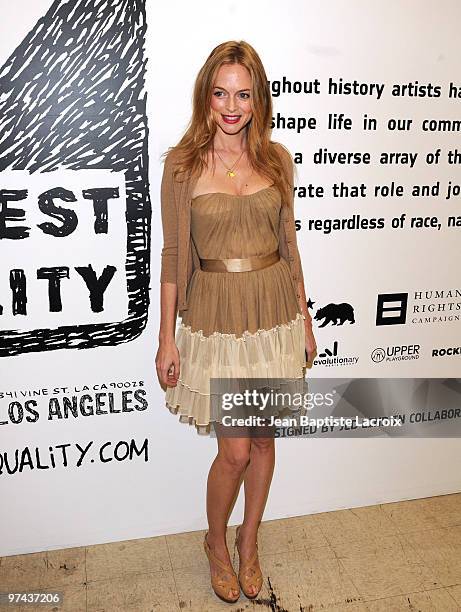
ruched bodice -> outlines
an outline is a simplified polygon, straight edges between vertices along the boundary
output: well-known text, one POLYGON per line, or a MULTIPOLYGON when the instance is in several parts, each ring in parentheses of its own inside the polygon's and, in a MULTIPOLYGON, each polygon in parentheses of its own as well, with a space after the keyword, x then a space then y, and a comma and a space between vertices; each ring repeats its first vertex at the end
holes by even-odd
POLYGON ((191 221, 191 235, 200 258, 240 258, 264 255, 278 248, 278 230, 281 206, 279 192, 272 186, 252 194, 240 196, 222 193, 215 193, 199 195, 192 200, 191 221))

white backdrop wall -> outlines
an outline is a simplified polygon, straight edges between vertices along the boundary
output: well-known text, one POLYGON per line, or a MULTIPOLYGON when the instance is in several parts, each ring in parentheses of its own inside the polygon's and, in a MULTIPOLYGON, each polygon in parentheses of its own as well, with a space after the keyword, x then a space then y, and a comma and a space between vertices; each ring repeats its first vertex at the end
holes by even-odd
MULTIPOLYGON (((132 340, 83 347, 70 341, 67 346, 27 348, 27 344, 3 352, 0 387, 0 493, 0 556, 202 529, 206 526, 205 493, 207 472, 216 450, 216 440, 202 437, 167 411, 155 371, 159 314, 161 228, 159 190, 162 168, 158 156, 179 138, 189 119, 194 78, 212 48, 226 39, 247 40, 260 54, 275 94, 277 82, 318 82, 318 93, 274 95, 274 115, 314 121, 301 130, 273 129, 273 140, 285 143, 299 163, 297 187, 323 187, 325 195, 295 198, 299 245, 312 315, 322 305, 346 302, 354 307, 355 323, 337 327, 316 321, 313 328, 321 355, 337 343, 337 362, 321 357, 307 376, 364 377, 454 377, 459 374, 459 354, 432 358, 432 348, 460 347, 459 315, 459 228, 446 226, 449 215, 460 216, 460 195, 445 199, 447 183, 461 184, 459 166, 447 164, 447 151, 456 149, 460 131, 422 131, 423 119, 457 121, 461 97, 448 98, 449 84, 461 90, 458 74, 460 5, 454 1, 414 1, 306 3, 300 0, 253 2, 198 3, 147 3, 146 73, 150 196, 152 205, 150 301, 147 324, 132 340), (405 324, 376 326, 377 295, 408 293, 407 318, 405 324), (64 396, 81 398, 86 393, 92 406, 99 400, 100 413, 59 418, 49 413, 50 399, 62 402, 64 396), (384 219, 384 229, 345 229, 328 232, 308 227, 310 222, 355 216, 384 219), (332 152, 370 152, 371 164, 314 164, 314 153, 322 148, 332 152), (418 346, 418 359, 374 362, 371 355, 375 347, 418 346), (392 96, 393 84, 440 87, 441 96, 392 96), (380 152, 418 153, 416 164, 379 164, 380 152), (333 197, 333 183, 367 186, 367 197, 333 197), (402 197, 372 197, 374 185, 390 185, 393 181, 406 189, 402 197), (337 84, 358 82, 362 88, 354 95, 333 95, 327 91, 330 78, 337 84), (439 196, 411 197, 412 184, 432 185, 440 181, 439 196), (327 128, 328 113, 342 114, 353 122, 350 130, 327 128), (410 228, 411 217, 436 217, 441 228, 410 228), (389 118, 414 120, 409 132, 386 129, 389 118), (434 320, 414 315, 416 305, 435 306, 434 320), (13 465, 16 451, 23 460, 22 469, 10 474, 5 464, 13 465), (427 164, 424 156, 441 148, 439 164, 427 164), (364 115, 377 120, 377 130, 362 129, 364 115), (35 400, 35 418, 22 411, 28 398, 35 400), (392 229, 390 221, 405 212, 404 228, 392 229), (123 457, 132 440, 141 453, 123 457)), ((460 438, 350 439, 277 440, 277 465, 264 518, 269 519, 459 491, 460 438)), ((111 177, 120 197, 110 201, 110 231, 99 241, 90 230, 94 220, 90 203, 77 195, 78 232, 59 243, 43 239, 36 225, 47 220, 36 207, 38 194, 49 186, 39 164, 33 176, 14 174, 12 165, 0 171, 1 189, 29 188, 26 219, 32 232, 20 252, 14 241, 1 239, 0 287, 3 307, 1 331, 79 324, 122 321, 128 309, 126 283, 118 277, 109 285, 105 312, 90 311, 75 277, 62 284, 62 312, 49 313, 43 286, 31 284, 27 316, 12 314, 9 270, 23 268, 31 279, 39 266, 58 265, 63 258, 73 266, 92 264, 99 272, 106 261, 123 270, 126 240, 124 174, 111 177)), ((1 2, 0 66, 4 64, 53 4, 48 0, 1 2)), ((56 175, 78 194, 108 176, 78 173, 62 164, 56 175)), ((237 523, 243 511, 241 494, 229 523, 237 523)), ((38 68, 37 57, 28 65, 29 75, 38 68)), ((112 2, 114 10, 123 8, 124 2, 112 2)), ((42 108, 52 117, 59 111, 42 108)), ((36 149, 30 159, 41 159, 36 149)))

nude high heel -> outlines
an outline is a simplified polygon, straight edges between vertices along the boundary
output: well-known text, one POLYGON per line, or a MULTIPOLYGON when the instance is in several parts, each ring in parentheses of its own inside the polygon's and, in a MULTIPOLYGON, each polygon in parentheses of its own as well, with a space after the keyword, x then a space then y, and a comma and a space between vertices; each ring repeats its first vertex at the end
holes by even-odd
POLYGON ((236 547, 239 554, 239 568, 238 577, 240 586, 246 597, 253 600, 259 593, 261 589, 263 581, 263 578, 258 558, 258 545, 256 542, 256 547, 254 552, 249 559, 242 561, 238 545, 239 532, 241 525, 239 525, 236 530, 236 534, 234 546, 234 552, 236 547), (248 590, 252 586, 257 590, 253 593, 249 592, 248 590))
POLYGON ((219 575, 215 576, 210 571, 212 588, 217 596, 222 600, 228 603, 234 603, 240 598, 240 588, 238 580, 234 570, 232 566, 226 564, 216 557, 210 548, 207 539, 208 532, 207 530, 204 540, 204 549, 209 560, 214 564, 219 567, 222 571, 219 575), (229 598, 229 591, 236 590, 237 594, 235 598, 229 598))

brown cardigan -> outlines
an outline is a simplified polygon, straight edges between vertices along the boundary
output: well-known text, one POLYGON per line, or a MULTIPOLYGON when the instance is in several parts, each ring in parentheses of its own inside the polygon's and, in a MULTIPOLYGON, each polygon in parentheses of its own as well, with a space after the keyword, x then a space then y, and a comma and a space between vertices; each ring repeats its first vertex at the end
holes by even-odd
MULTIPOLYGON (((173 163, 170 152, 165 159, 161 187, 161 214, 163 229, 163 247, 161 253, 161 273, 160 282, 176 283, 178 288, 177 310, 179 314, 188 308, 186 297, 188 284, 195 269, 200 267, 200 261, 194 244, 190 237, 190 211, 192 195, 197 179, 181 182, 175 181, 173 177, 173 163)), ((297 243, 294 216, 294 197, 293 193, 294 179, 294 168, 291 156, 287 150, 278 143, 274 143, 278 148, 285 167, 285 175, 290 177, 290 191, 292 195, 288 206, 281 206, 279 230, 279 254, 288 261, 298 301, 300 297, 298 284, 300 280, 304 282, 303 273, 297 243)))

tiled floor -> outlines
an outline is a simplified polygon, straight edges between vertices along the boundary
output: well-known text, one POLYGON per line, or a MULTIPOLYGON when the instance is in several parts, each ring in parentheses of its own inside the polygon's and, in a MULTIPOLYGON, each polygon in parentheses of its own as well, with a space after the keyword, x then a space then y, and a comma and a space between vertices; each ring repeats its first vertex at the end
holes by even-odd
MULTIPOLYGON (((261 610, 276 612, 315 612, 320 610, 340 612, 437 611, 444 612, 461 611, 461 493, 451 495, 330 512, 262 523, 259 533, 260 563, 266 580, 257 600, 248 601, 243 594, 234 606, 220 601, 211 590, 208 562, 202 547, 203 531, 10 557, 0 559, 0 590, 56 589, 64 593, 64 605, 53 607, 9 607, 11 611, 52 610, 103 612, 146 612, 195 611, 199 612, 261 610)), ((231 556, 235 527, 228 529, 228 543, 231 556)))

